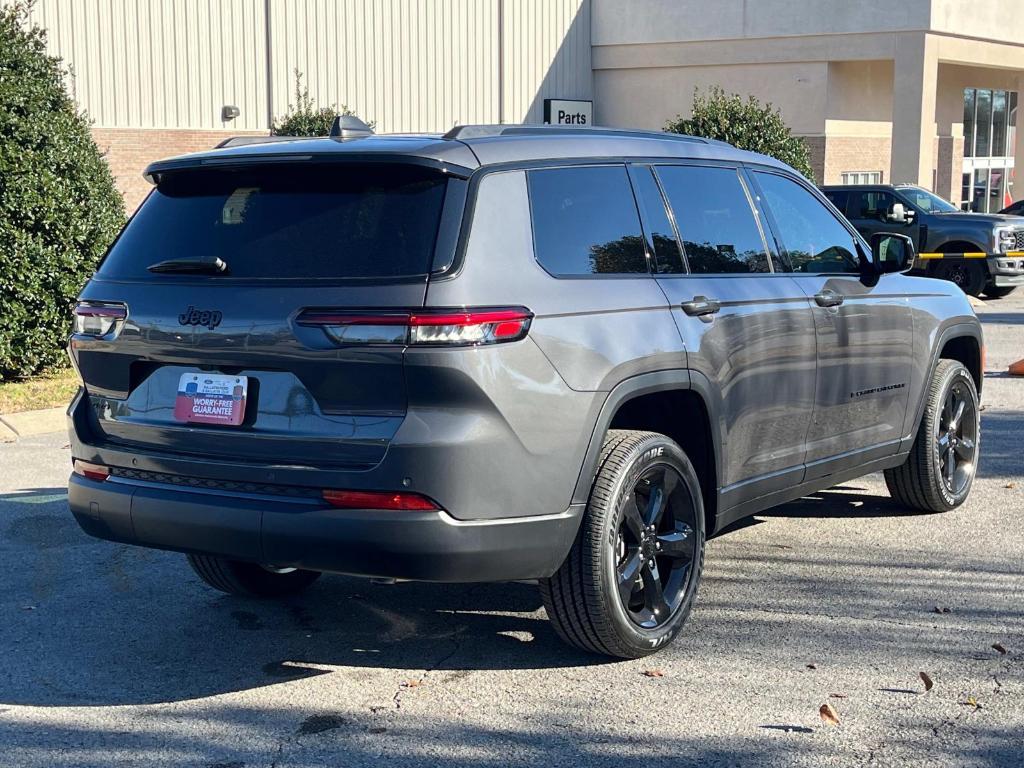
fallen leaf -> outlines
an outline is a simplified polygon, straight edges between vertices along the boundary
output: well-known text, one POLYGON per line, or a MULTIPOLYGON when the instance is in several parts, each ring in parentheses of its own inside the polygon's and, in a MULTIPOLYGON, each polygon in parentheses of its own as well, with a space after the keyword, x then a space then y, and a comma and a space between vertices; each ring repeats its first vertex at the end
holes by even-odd
POLYGON ((971 706, 976 709, 980 709, 981 705, 974 696, 968 696, 966 701, 961 704, 967 706, 971 706))
POLYGON ((647 677, 657 677, 659 678, 664 676, 664 672, 659 669, 648 669, 650 670, 645 670, 642 674, 647 677))
POLYGON ((839 717, 835 709, 828 703, 824 703, 819 709, 819 716, 824 723, 828 725, 839 725, 840 721, 839 717))
POLYGON ((922 671, 923 672, 919 672, 919 676, 924 685, 925 690, 926 692, 930 691, 933 687, 933 682, 931 678, 927 673, 922 671))
POLYGON ((418 687, 423 684, 423 681, 416 679, 407 679, 402 685, 407 688, 413 688, 418 687))
POLYGON ((1017 488, 1016 487, 1016 483, 1014 482, 1009 482, 1004 485, 1004 488, 1011 489, 1017 488))
POLYGON ((807 669, 813 670, 817 669, 816 665, 812 663, 809 663, 805 665, 807 669))
POLYGON ((839 693, 831 693, 829 697, 839 699, 845 699, 849 697, 845 694, 839 693))
POLYGON ((946 606, 935 606, 934 612, 938 614, 946 614, 951 613, 951 609, 946 606))
POLYGON ((1007 650, 1002 644, 997 642, 997 643, 992 644, 991 648, 995 650, 1000 654, 1003 655, 1007 654, 1007 650))

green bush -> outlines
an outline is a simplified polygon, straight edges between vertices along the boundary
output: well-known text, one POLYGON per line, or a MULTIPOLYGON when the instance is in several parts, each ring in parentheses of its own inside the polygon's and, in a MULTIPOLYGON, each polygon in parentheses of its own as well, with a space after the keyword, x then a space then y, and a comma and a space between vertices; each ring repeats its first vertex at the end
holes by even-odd
POLYGON ((58 59, 45 54, 45 32, 28 21, 28 3, 19 2, 0 8, 0 379, 21 378, 63 361, 65 344, 70 328, 72 302, 124 222, 123 202, 107 166, 90 133, 90 121, 78 111, 63 85, 67 74, 58 59))
POLYGON ((761 104, 751 95, 745 99, 737 94, 727 94, 719 87, 714 87, 703 95, 695 88, 691 118, 685 119, 678 117, 666 124, 665 131, 721 140, 740 148, 771 156, 791 166, 812 181, 813 176, 807 144, 799 137, 793 136, 778 110, 770 104, 761 104))
POLYGON ((290 104, 284 117, 275 119, 271 131, 273 135, 310 137, 315 136, 327 136, 337 116, 353 115, 346 105, 317 108, 306 87, 302 86, 302 73, 295 69, 295 104, 290 104))

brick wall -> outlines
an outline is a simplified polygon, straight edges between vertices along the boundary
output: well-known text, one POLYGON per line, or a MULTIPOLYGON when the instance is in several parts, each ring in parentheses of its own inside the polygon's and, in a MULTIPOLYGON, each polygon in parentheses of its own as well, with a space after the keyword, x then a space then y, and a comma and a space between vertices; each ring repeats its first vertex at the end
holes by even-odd
POLYGON ((890 183, 891 138, 887 137, 856 137, 830 136, 825 139, 823 184, 842 184, 842 172, 881 171, 883 183, 890 183))
POLYGON ((246 134, 261 135, 261 132, 167 129, 123 129, 93 128, 92 133, 100 151, 104 153, 113 173, 116 183, 124 198, 127 213, 133 212, 152 187, 142 176, 143 169, 152 161, 172 156, 210 149, 227 137, 246 134))
POLYGON ((810 158, 810 162, 814 175, 814 181, 819 184, 824 183, 825 152, 826 140, 825 136, 804 136, 803 139, 809 150, 810 158))

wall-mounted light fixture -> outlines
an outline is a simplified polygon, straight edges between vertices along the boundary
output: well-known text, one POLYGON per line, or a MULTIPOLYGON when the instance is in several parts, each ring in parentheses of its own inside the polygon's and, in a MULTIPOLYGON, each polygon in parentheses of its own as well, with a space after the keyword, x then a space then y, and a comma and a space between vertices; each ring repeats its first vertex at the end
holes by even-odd
POLYGON ((240 116, 240 109, 234 105, 223 105, 221 112, 221 119, 223 123, 234 119, 240 116))

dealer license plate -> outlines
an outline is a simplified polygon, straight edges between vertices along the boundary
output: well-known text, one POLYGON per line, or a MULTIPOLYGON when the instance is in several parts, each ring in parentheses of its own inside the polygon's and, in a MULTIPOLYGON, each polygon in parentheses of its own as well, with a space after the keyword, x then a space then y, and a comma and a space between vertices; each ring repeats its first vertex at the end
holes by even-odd
POLYGON ((248 384, 248 377, 203 373, 186 373, 180 377, 174 411, 175 419, 182 422, 216 424, 234 426, 240 425, 244 418, 248 384))

